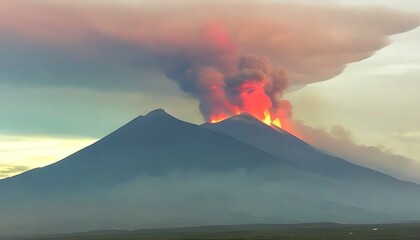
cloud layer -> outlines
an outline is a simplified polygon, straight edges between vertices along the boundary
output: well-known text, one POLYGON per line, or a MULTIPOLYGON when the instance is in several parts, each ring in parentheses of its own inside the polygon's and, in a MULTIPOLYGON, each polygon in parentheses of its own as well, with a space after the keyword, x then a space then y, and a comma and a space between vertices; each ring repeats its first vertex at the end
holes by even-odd
MULTIPOLYGON (((247 103, 242 100, 237 103, 238 97, 231 93, 243 88, 228 89, 242 80, 269 79, 262 87, 274 107, 274 112, 282 110, 280 98, 289 81, 295 87, 326 80, 339 74, 347 64, 367 58, 377 50, 387 45, 389 35, 400 33, 418 27, 418 17, 382 9, 366 9, 260 2, 224 2, 177 4, 146 4, 109 6, 111 5, 71 3, 67 1, 39 1, 7 0, 0 3, 0 33, 7 35, 4 45, 9 46, 1 62, 4 67, 27 72, 16 81, 26 85, 32 81, 49 85, 78 85, 121 88, 138 84, 133 77, 124 78, 125 73, 152 69, 163 72, 170 78, 176 81, 182 89, 201 101, 201 110, 206 118, 215 111, 234 111, 234 107, 243 108, 247 103), (243 72, 243 57, 249 54, 261 56, 274 70, 276 78, 260 69, 243 72), (34 51, 29 58, 18 58, 18 44, 12 44, 18 40, 27 50, 34 51), (109 71, 115 73, 120 72, 123 77, 111 79, 100 76, 109 71), (16 58, 5 60, 9 54, 16 58), (37 53, 33 48, 44 49, 37 53), (60 73, 65 77, 55 78, 60 73), (222 110, 213 108, 222 105, 222 110)), ((137 81, 139 86, 152 80, 144 76, 137 81)))
POLYGON ((298 121, 290 121, 288 122, 291 133, 303 139, 310 144, 330 154, 347 160, 353 163, 380 171, 400 179, 415 182, 420 184, 420 178, 419 174, 420 169, 420 165, 416 160, 394 153, 390 150, 382 146, 370 146, 358 144, 353 140, 351 131, 337 124, 329 129, 318 129, 305 125, 298 121))

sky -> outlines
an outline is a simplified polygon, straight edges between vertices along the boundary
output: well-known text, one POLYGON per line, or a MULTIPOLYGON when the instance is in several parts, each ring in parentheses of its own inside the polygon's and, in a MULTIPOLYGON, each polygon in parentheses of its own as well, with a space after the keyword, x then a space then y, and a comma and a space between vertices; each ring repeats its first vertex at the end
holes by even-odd
POLYGON ((287 73, 289 84, 281 89, 281 101, 289 101, 294 108, 287 116, 305 136, 307 141, 332 154, 349 158, 356 163, 377 169, 404 179, 420 181, 416 170, 420 170, 420 96, 418 92, 420 85, 420 31, 415 13, 420 10, 420 2, 413 0, 398 1, 354 0, 297 1, 267 1, 259 10, 261 15, 251 13, 257 3, 244 4, 235 0, 225 6, 216 4, 209 6, 201 1, 175 2, 163 1, 154 5, 143 1, 90 1, 4 0, 0 5, 0 178, 10 176, 35 167, 44 166, 59 160, 101 138, 138 115, 144 115, 155 108, 162 108, 179 119, 199 124, 214 110, 214 96, 208 94, 207 83, 214 76, 228 73, 236 60, 236 54, 230 52, 232 43, 238 53, 264 55, 274 67, 281 66, 287 73), (178 61, 200 77, 193 78, 179 73, 178 61), (184 14, 190 5, 200 10, 193 14, 184 14), (201 35, 200 24, 209 23, 211 27, 201 35), (217 67, 218 72, 206 71, 210 63, 217 67), (205 11, 209 16, 202 17, 199 11, 205 11), (163 19, 176 19, 169 23, 163 19), (332 147, 331 138, 337 145, 332 147))

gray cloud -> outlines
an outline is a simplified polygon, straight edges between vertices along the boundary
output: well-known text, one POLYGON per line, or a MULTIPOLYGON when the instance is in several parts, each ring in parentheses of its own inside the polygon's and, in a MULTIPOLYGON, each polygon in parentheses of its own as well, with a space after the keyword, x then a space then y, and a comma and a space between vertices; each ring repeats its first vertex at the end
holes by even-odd
POLYGON ((198 104, 193 99, 182 97, 182 93, 178 90, 173 82, 165 81, 157 82, 166 95, 160 95, 153 92, 130 92, 81 88, 50 87, 46 88, 21 88, 14 86, 8 86, 0 84, 0 134, 12 135, 16 134, 26 136, 30 135, 43 136, 82 136, 94 138, 100 138, 113 131, 137 116, 141 113, 146 113, 157 108, 163 108, 178 118, 192 122, 199 122, 203 121, 197 108, 198 104))
POLYGON ((338 125, 331 127, 331 129, 318 129, 307 126, 297 121, 288 123, 292 125, 292 126, 290 131, 314 146, 330 154, 347 160, 356 164, 374 169, 403 180, 407 180, 420 183, 420 177, 418 173, 420 172, 420 164, 414 159, 393 153, 392 151, 382 146, 371 146, 361 145, 354 142, 351 132, 343 127, 338 125))
POLYGON ((400 140, 407 142, 416 143, 420 143, 420 131, 408 131, 410 132, 404 131, 400 131, 393 134, 393 137, 397 138, 400 140))
MULTIPOLYGON (((281 3, 256 2, 214 2, 207 4, 193 2, 178 5, 148 4, 114 8, 99 4, 84 5, 79 3, 68 4, 64 2, 7 0, 0 3, 0 32, 7 36, 2 45, 0 67, 6 69, 0 81, 26 85, 34 84, 76 86, 140 91, 152 80, 146 73, 150 70, 161 71, 177 82, 182 89, 201 101, 201 109, 206 118, 218 112, 227 113, 234 112, 239 105, 231 102, 226 95, 224 77, 241 72, 241 56, 251 53, 263 56, 279 69, 270 74, 272 79, 286 79, 286 75, 290 75, 291 85, 298 86, 326 80, 339 74, 348 63, 363 60, 388 43, 388 36, 418 27, 418 18, 413 15, 381 9, 364 9, 281 3), (20 50, 23 44, 25 51, 20 50)), ((264 87, 265 93, 269 95, 274 107, 272 114, 282 111, 280 98, 287 81, 274 81, 264 87)))

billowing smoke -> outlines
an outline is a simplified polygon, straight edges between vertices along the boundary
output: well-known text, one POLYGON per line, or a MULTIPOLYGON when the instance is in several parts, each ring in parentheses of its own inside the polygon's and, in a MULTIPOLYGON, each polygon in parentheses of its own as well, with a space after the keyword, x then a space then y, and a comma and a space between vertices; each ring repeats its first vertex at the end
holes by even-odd
MULTIPOLYGON (((281 98, 285 90, 289 86, 289 81, 286 70, 282 68, 273 68, 270 62, 266 57, 260 56, 246 55, 239 59, 238 64, 239 73, 225 77, 226 88, 229 98, 235 105, 239 107, 240 111, 252 113, 261 119, 264 119, 264 112, 268 110, 272 113, 276 113, 280 112, 281 105, 281 98)), ((277 118, 277 116, 272 116, 273 118, 277 118)))
MULTIPOLYGON (((262 120, 277 120, 291 114, 291 103, 281 98, 288 86, 299 87, 312 83, 327 80, 342 72, 346 64, 365 59, 388 43, 388 36, 418 27, 418 18, 412 15, 381 9, 344 8, 339 6, 304 5, 263 1, 212 1, 208 3, 189 1, 180 3, 166 2, 155 4, 140 1, 136 4, 121 3, 117 6, 96 3, 84 4, 80 1, 25 0, 5 0, 0 2, 0 34, 6 33, 15 37, 51 44, 52 48, 64 49, 73 54, 78 53, 77 60, 84 58, 79 56, 90 55, 85 59, 91 59, 81 67, 92 66, 92 70, 105 69, 110 66, 95 65, 95 60, 103 64, 103 58, 115 58, 112 54, 127 46, 134 50, 116 57, 124 70, 128 68, 143 69, 154 69, 165 73, 167 77, 176 81, 182 90, 199 99, 201 112, 208 121, 216 121, 241 112, 248 112, 262 120), (101 47, 106 42, 106 49, 101 47)), ((98 81, 98 77, 80 81, 80 85, 90 81, 98 81)), ((45 72, 51 72, 51 66, 42 66, 45 72)), ((118 85, 124 85, 124 79, 116 79, 118 85)), ((103 86, 111 83, 104 81, 95 84, 103 86)), ((59 66, 72 67, 67 61, 59 66)), ((139 78, 139 83, 152 80, 139 78)), ((57 78, 52 81, 59 84, 61 78, 57 78)), ((116 64, 110 60, 104 64, 116 64)), ((13 68, 12 64, 4 69, 13 68)), ((78 68, 70 72, 79 72, 78 68)))
POLYGON ((318 129, 305 125, 298 121, 290 121, 286 120, 284 123, 288 129, 288 131, 296 136, 302 137, 306 142, 334 156, 340 157, 358 165, 364 166, 390 175, 400 179, 406 180, 420 184, 420 175, 419 177, 420 166, 415 159, 397 154, 382 146, 371 146, 365 145, 355 142, 350 131, 338 125, 331 127, 331 129, 318 129))
POLYGON ((289 85, 287 70, 280 67, 273 67, 269 59, 263 56, 247 54, 239 57, 235 45, 229 37, 224 27, 217 25, 205 26, 203 36, 207 44, 200 49, 196 49, 191 55, 188 48, 186 52, 181 52, 173 58, 167 61, 163 70, 168 77, 177 81, 183 90, 191 94, 200 100, 200 110, 208 121, 215 122, 243 112, 249 113, 262 120, 268 116, 269 120, 276 119, 286 111, 291 110, 283 107, 286 100, 281 99, 286 89, 289 85))
POLYGON ((166 71, 168 77, 176 80, 180 83, 183 90, 189 92, 200 100, 200 110, 208 121, 218 121, 230 116, 245 112, 250 113, 263 120, 267 111, 270 112, 272 118, 277 118, 280 113, 285 111, 283 108, 285 100, 281 100, 285 90, 289 85, 289 81, 286 70, 282 68, 273 68, 270 62, 266 57, 254 55, 245 55, 240 57, 235 65, 220 65, 220 61, 208 64, 197 64, 198 61, 194 61, 187 65, 172 69, 166 71))

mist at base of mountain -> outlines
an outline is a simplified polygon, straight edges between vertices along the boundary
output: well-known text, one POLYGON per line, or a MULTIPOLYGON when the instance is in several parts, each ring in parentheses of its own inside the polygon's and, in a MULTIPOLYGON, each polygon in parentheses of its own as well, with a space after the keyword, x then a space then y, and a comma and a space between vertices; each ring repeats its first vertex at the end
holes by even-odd
POLYGON ((211 129, 181 121, 160 110, 156 110, 144 116, 140 116, 97 142, 73 154, 54 164, 5 179, 0 180, 0 235, 42 234, 89 231, 101 229, 132 229, 231 224, 326 222, 349 223, 387 223, 420 221, 420 186, 412 183, 401 181, 379 172, 352 164, 342 159, 328 155, 284 131, 270 127, 249 116, 236 116, 219 124, 211 125, 211 129))
MULTIPOLYGON (((356 204, 365 198, 364 194, 358 195, 346 194, 347 190, 326 181, 320 181, 314 176, 284 168, 262 168, 250 172, 242 168, 230 173, 207 172, 197 173, 177 171, 164 176, 142 176, 128 182, 106 189, 93 190, 75 194, 54 194, 44 197, 33 197, 28 201, 23 199, 19 202, 0 202, 0 232, 16 235, 24 234, 59 233, 89 231, 101 229, 131 229, 236 224, 273 223, 330 222, 343 223, 388 223, 414 220, 415 216, 412 206, 408 209, 412 210, 411 219, 407 212, 407 206, 398 206, 388 199, 377 199, 376 206, 380 209, 376 212, 367 208, 365 204, 356 204), (391 211, 385 211, 389 205, 393 205, 391 211), (403 217, 391 213, 406 213, 403 217)), ((15 197, 10 201, 16 201, 15 197)))

